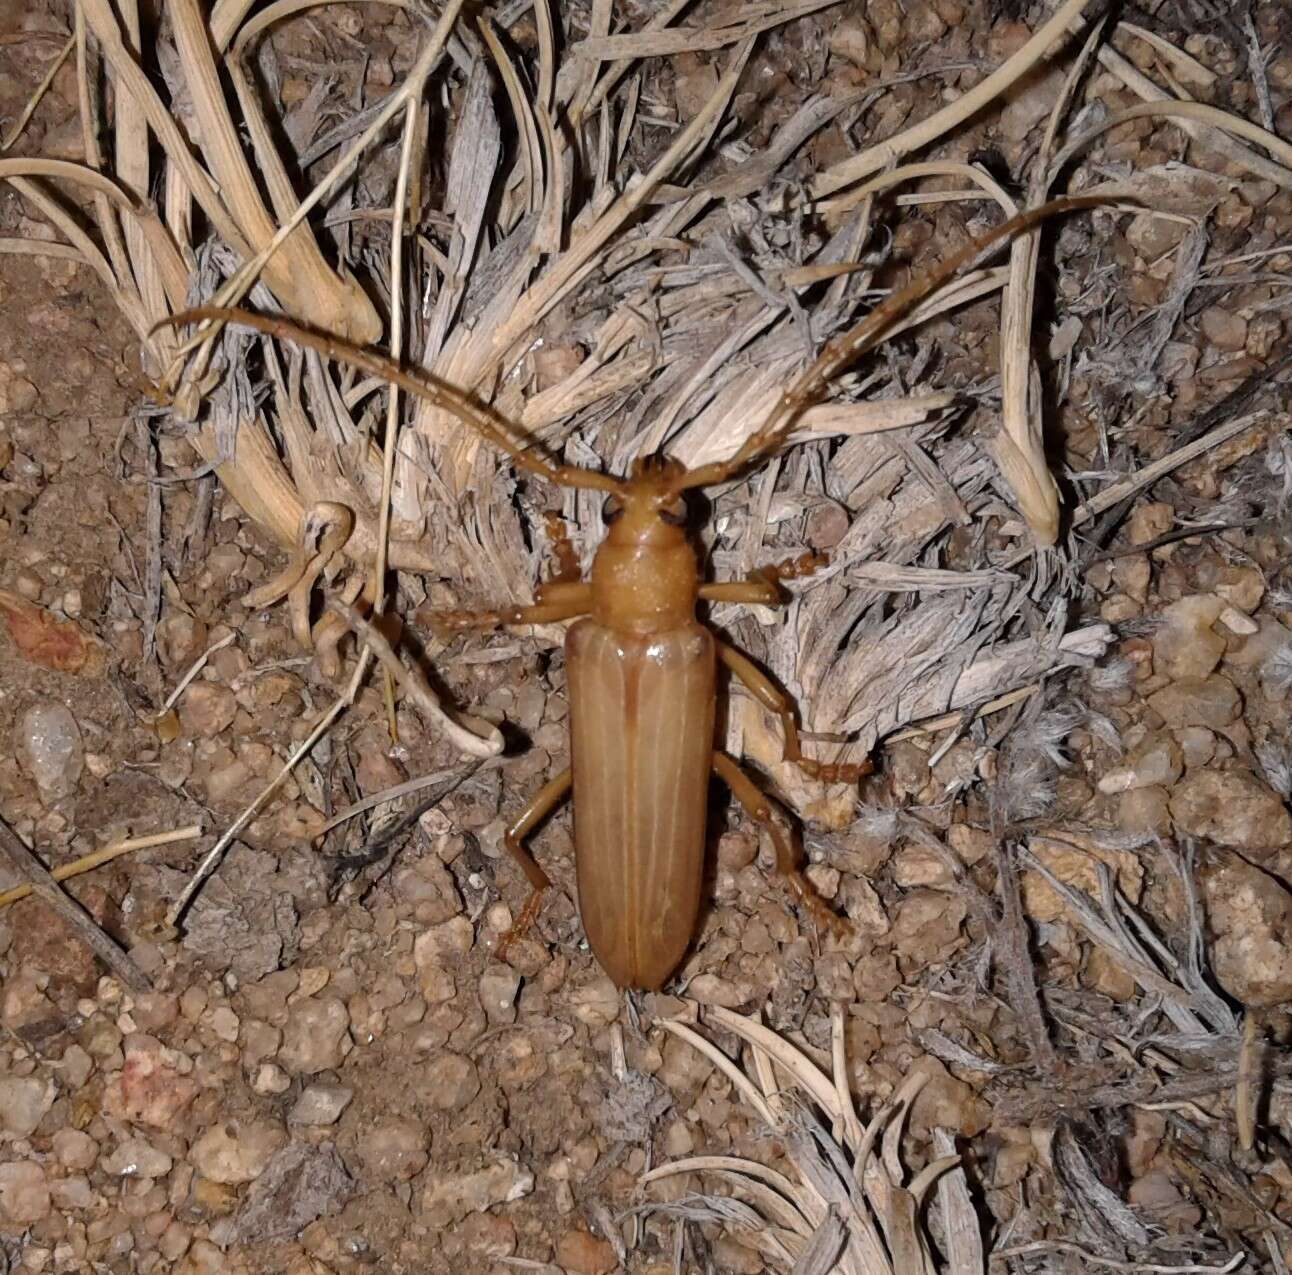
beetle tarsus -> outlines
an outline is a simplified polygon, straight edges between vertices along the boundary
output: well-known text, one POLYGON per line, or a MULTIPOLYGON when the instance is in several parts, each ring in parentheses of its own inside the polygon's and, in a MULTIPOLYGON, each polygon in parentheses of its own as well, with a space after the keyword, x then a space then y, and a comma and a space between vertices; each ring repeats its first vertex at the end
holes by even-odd
POLYGON ((793 896, 807 908, 817 922, 839 937, 845 937, 852 932, 849 923, 834 913, 801 869, 791 839, 775 818, 770 801, 751 778, 730 758, 721 752, 714 752, 713 769, 727 785, 738 802, 755 822, 767 830, 775 849, 777 874, 784 879, 793 896))
POLYGON ((826 784, 855 784, 863 777, 874 772, 874 764, 869 758, 860 763, 827 763, 804 757, 795 759, 787 758, 809 777, 826 784))
POLYGON ((773 582, 807 578, 830 564, 830 558, 827 552, 809 550, 795 557, 788 558, 779 563, 766 565, 755 572, 753 578, 761 577, 773 582))
POLYGON ((744 654, 725 644, 719 644, 718 653, 721 660, 757 700, 767 709, 781 718, 784 735, 783 760, 798 767, 808 777, 827 784, 854 784, 874 769, 869 759, 859 763, 823 762, 803 756, 792 704, 788 696, 744 654))
POLYGON ((545 529, 556 566, 555 574, 550 578, 550 583, 572 583, 581 581, 580 564, 564 517, 555 511, 547 511, 544 516, 545 529))
POLYGON ((592 604, 590 587, 584 583, 572 581, 552 581, 538 587, 536 604, 529 606, 517 606, 493 610, 423 611, 418 614, 437 636, 444 639, 465 631, 486 631, 500 627, 549 623, 573 618, 588 613, 592 604))
POLYGON ((516 941, 524 937, 536 921, 540 912, 545 887, 540 887, 533 890, 517 918, 501 938, 494 954, 498 960, 505 962, 511 945, 516 941))
POLYGON ((805 907, 817 924, 826 930, 837 939, 843 940, 852 936, 853 928, 849 920, 833 911, 805 875, 796 868, 784 874, 788 887, 798 903, 805 907))

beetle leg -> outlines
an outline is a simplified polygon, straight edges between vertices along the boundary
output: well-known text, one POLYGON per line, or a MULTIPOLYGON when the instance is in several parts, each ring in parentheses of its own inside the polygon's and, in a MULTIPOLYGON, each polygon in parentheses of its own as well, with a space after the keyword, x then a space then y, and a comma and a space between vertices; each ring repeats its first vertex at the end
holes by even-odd
POLYGON ((826 783, 853 784, 874 769, 869 759, 861 763, 827 763, 803 756, 791 701, 747 656, 720 641, 717 648, 718 657, 764 707, 781 717, 785 738, 783 759, 795 765, 808 776, 826 783))
POLYGON ((784 877, 796 898, 810 910, 816 920, 838 935, 843 936, 848 933, 848 923, 832 911, 802 872, 790 839, 774 818, 770 801, 753 780, 727 754, 714 750, 712 768, 728 787, 738 802, 759 825, 767 829, 776 852, 777 872, 784 877))
POLYGON ((565 519, 556 511, 549 511, 544 516, 546 532, 557 569, 548 583, 560 583, 579 582, 581 577, 579 563, 565 519))
POLYGON ((783 603, 785 599, 774 582, 765 578, 752 577, 746 580, 700 584, 698 596, 704 601, 773 606, 783 603))
POLYGON ((520 866, 531 884, 532 892, 518 917, 500 941, 496 951, 498 959, 505 959, 507 949, 514 940, 522 936, 537 918, 543 893, 551 884, 550 878, 523 845, 523 840, 569 793, 572 782, 572 771, 568 767, 538 791, 517 819, 504 834, 504 847, 520 866))
POLYGON ((427 618, 430 627, 442 635, 476 629, 490 629, 502 626, 540 624, 577 617, 588 613, 592 606, 591 585, 582 582, 558 581, 541 584, 538 589, 536 603, 531 606, 479 611, 452 611, 431 613, 427 618))
POLYGON ((699 596, 702 600, 772 606, 782 604, 786 599, 778 587, 778 581, 808 577, 829 563, 828 555, 823 552, 808 551, 797 557, 784 560, 780 563, 767 565, 755 571, 745 580, 704 584, 700 585, 699 596))

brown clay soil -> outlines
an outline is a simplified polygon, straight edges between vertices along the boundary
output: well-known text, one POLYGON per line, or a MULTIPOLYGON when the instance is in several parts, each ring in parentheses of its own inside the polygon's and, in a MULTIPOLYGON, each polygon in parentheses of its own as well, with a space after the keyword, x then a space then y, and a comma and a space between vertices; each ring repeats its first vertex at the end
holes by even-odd
MULTIPOLYGON (((1117 642, 1099 670, 1066 677, 1020 758, 995 734, 967 737, 930 766, 934 734, 879 748, 860 820, 844 833, 802 829, 821 893, 857 903, 850 939, 830 942, 766 870, 757 832, 737 807, 715 803, 707 904, 693 951, 668 993, 623 1000, 589 956, 574 907, 569 811, 550 820, 536 844, 558 887, 506 967, 491 954, 527 895, 523 877, 501 852, 500 830, 568 753, 560 654, 522 640, 457 643, 439 671, 457 702, 484 705, 512 725, 508 764, 469 775, 365 867, 354 862, 386 823, 354 821, 314 849, 323 816, 410 778, 460 766, 452 751, 405 710, 392 748, 379 690, 370 690, 237 843, 191 913, 182 943, 165 931, 165 912, 217 832, 241 812, 335 691, 294 643, 282 608, 249 614, 239 598, 283 566, 283 552, 227 497, 149 401, 131 334, 93 274, 59 258, 0 254, 0 595, 76 625, 95 645, 77 672, 47 668, 0 623, 0 816, 53 867, 117 839, 203 823, 205 839, 131 854, 69 883, 69 892, 137 960, 156 990, 126 990, 43 902, 30 898, 0 912, 0 1270, 28 1272, 607 1272, 637 1272, 770 1270, 749 1238, 701 1213, 624 1220, 625 1209, 722 1186, 693 1176, 639 1188, 642 1170, 690 1152, 743 1155, 785 1169, 787 1153, 713 1064, 652 1024, 683 1009, 678 995, 751 1013, 812 1051, 828 1051, 830 1005, 844 1004, 851 1082, 865 1115, 918 1064, 933 1074, 907 1120, 907 1163, 928 1163, 934 1127, 955 1134, 989 1247, 1063 1240, 1132 1261, 1221 1264, 1242 1251, 1254 1271, 1292 1254, 1289 1104, 1281 1085, 1292 998, 1292 760, 1285 723, 1292 676, 1287 389, 1260 375, 1285 353, 1292 248, 1253 259, 1188 294, 1151 412, 1116 422, 1113 453, 1148 460, 1176 446, 1205 411, 1248 383, 1255 395, 1221 411, 1268 410, 1263 426, 1142 493, 1087 541, 1073 615, 1114 625, 1117 642), (1143 980, 1114 938, 1095 936, 1029 864, 1017 919, 1000 880, 998 787, 1051 786, 1030 819, 1055 877, 1099 897, 1099 873, 1167 954, 1143 980), (1247 1021, 1257 1044, 1254 1144, 1236 1116, 1237 1043, 1247 1021), (160 728, 152 716, 195 658, 232 633, 160 728), (1156 1053, 1152 1033, 1186 1032, 1198 1026, 1196 1056, 1156 1053), (162 604, 154 635, 141 608, 158 571, 162 604)), ((822 12, 764 40, 751 73, 781 76, 781 119, 841 63, 858 82, 929 60, 992 64, 1020 43, 1044 6, 989 0, 877 0, 822 12)), ((1091 247, 1088 276, 1057 280, 1067 296, 1102 288, 1142 319, 1162 301, 1183 226, 1165 223, 1091 247)), ((1206 99, 1256 119, 1242 25, 1218 21, 1197 36, 1207 6, 1164 0, 1139 14, 1214 72, 1206 99)), ((0 124, 13 122, 66 35, 66 13, 0 3, 0 124)), ((1238 173, 1212 217, 1211 261, 1292 243, 1292 194, 1238 173)), ((289 28, 301 63, 331 61, 347 96, 364 67, 389 67, 398 38, 377 8, 289 28)), ((1068 404, 1052 423, 1055 464, 1077 474, 1107 469, 1116 350, 1086 372, 1089 411, 1068 404)), ((19 139, 23 154, 80 155, 75 81, 65 68, 19 139)), ((1292 40, 1281 0, 1253 4, 1278 132, 1292 135, 1292 40)), ((1108 165, 1224 161, 1148 119, 1108 138, 1108 165)), ((1007 178, 1025 159, 1031 121, 990 112, 955 139, 1007 178)), ((984 302, 941 330, 958 343, 943 372, 990 370, 996 320, 984 302)), ((903 211, 893 261, 935 255, 954 205, 903 211)), ((710 55, 682 55, 663 66, 652 110, 674 110, 710 55)), ((9 186, 0 186, 0 236, 48 236, 37 213, 9 186)), ((895 88, 869 132, 880 137, 924 112, 918 84, 895 88)), ((1072 1252, 1008 1259, 1012 1270, 1083 1270, 1072 1252)), ((1080 340, 1096 350, 1105 333, 1092 307, 1080 340)), ((842 154, 849 142, 827 128, 816 145, 842 154)), ((773 121, 749 124, 755 147, 773 121)))

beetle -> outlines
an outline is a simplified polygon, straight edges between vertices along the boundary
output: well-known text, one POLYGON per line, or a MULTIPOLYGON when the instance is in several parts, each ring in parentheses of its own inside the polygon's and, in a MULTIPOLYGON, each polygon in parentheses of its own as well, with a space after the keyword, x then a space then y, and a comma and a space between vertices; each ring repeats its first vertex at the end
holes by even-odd
POLYGON ((388 381, 449 411, 528 472, 558 485, 604 492, 607 534, 597 549, 589 580, 570 579, 573 554, 562 532, 556 535, 557 556, 567 569, 537 589, 534 605, 441 614, 437 623, 449 631, 574 620, 565 641, 570 714, 571 765, 541 788, 506 832, 504 845, 528 878, 533 891, 498 952, 533 922, 550 879, 523 844, 529 833, 573 791, 577 902, 591 951, 620 988, 657 989, 675 972, 692 940, 701 903, 707 791, 711 772, 726 782, 737 801, 772 837, 778 870, 802 903, 828 924, 842 926, 805 879, 767 798, 736 761, 714 748, 717 666, 723 665, 784 725, 784 759, 823 782, 855 783, 870 765, 825 763, 803 756, 790 699, 745 655, 719 640, 696 616, 696 603, 716 601, 774 605, 783 600, 778 581, 811 573, 824 560, 811 554, 735 582, 704 583, 687 533, 686 492, 728 481, 763 460, 785 441, 804 410, 821 396, 831 378, 876 341, 892 323, 987 249, 1055 214, 1106 202, 1077 195, 1027 210, 952 253, 888 297, 851 329, 833 338, 778 397, 765 420, 729 458, 689 470, 673 458, 640 457, 624 478, 555 461, 527 441, 505 420, 467 393, 342 341, 298 328, 280 319, 217 307, 190 309, 167 323, 230 322, 290 341, 388 381))

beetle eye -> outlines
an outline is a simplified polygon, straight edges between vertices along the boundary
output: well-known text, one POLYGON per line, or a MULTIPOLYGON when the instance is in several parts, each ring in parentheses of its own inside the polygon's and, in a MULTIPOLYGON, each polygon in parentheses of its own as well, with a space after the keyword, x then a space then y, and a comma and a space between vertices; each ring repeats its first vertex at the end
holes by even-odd
POLYGON ((660 509, 660 517, 666 524, 679 527, 685 526, 687 520, 685 503, 679 499, 671 505, 660 509))
POLYGON ((602 512, 603 520, 608 526, 623 514, 624 508, 622 501, 617 496, 611 495, 604 503, 602 512))

